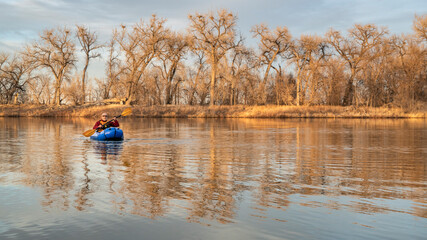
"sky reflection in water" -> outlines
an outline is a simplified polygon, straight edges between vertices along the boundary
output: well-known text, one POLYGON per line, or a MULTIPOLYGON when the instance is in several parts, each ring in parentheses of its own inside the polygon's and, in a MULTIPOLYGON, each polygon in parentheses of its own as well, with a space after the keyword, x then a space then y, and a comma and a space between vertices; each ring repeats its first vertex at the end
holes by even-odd
POLYGON ((394 238, 421 238, 426 235, 427 219, 427 124, 425 120, 295 120, 237 119, 222 120, 190 119, 123 119, 121 123, 125 133, 125 141, 112 143, 91 141, 80 135, 94 123, 87 119, 0 119, 0 239, 62 238, 131 239, 144 237, 148 239, 305 239, 394 238))

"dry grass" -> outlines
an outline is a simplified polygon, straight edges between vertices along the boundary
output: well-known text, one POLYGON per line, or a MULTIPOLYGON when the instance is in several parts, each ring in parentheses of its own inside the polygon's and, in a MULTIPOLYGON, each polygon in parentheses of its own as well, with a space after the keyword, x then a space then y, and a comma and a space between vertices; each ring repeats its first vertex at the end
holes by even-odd
POLYGON ((109 105, 99 106, 91 104, 80 106, 59 106, 37 105, 0 105, 0 116, 9 117, 95 117, 99 117, 102 112, 108 112, 112 115, 119 115, 126 107, 122 105, 109 105))
MULTIPOLYGON (((133 117, 176 118, 426 118, 427 110, 413 112, 409 112, 399 108, 381 108, 363 107, 319 106, 247 106, 240 105, 236 106, 215 106, 211 107, 205 106, 153 106, 149 107, 141 106, 132 106, 133 112, 133 117)), ((108 112, 111 116, 118 115, 127 107, 123 105, 92 105, 88 104, 83 106, 59 106, 31 105, 0 105, 0 116, 19 117, 96 117, 100 116, 102 112, 108 112)))

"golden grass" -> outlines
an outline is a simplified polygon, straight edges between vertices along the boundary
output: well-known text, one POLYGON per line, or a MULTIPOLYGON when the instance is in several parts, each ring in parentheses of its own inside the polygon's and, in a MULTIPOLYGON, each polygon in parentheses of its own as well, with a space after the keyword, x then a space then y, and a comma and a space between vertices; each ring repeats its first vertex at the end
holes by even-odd
MULTIPOLYGON (((144 106, 132 106, 133 112, 132 117, 175 118, 426 118, 427 111, 423 110, 411 112, 398 108, 385 108, 362 107, 322 106, 247 106, 239 105, 237 106, 153 106, 148 107, 144 106)), ((102 112, 107 112, 112 116, 118 115, 128 106, 120 105, 100 105, 89 104, 81 106, 57 106, 35 105, 0 105, 0 116, 19 117, 99 117, 102 112)))
POLYGON ((102 112, 108 112, 112 115, 119 115, 126 107, 122 105, 109 105, 99 106, 92 104, 88 104, 81 106, 60 106, 38 105, 0 105, 0 116, 9 117, 95 117, 99 117, 102 112))

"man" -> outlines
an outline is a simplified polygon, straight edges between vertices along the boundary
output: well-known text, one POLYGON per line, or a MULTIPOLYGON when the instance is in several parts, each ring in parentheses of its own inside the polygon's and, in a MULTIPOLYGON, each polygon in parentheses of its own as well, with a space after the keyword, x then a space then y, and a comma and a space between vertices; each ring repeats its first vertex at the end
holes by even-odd
POLYGON ((108 114, 106 113, 102 113, 101 118, 101 120, 97 121, 94 126, 93 129, 98 129, 98 131, 101 131, 106 128, 111 127, 119 127, 119 123, 114 116, 113 120, 110 123, 106 124, 108 121, 108 114), (105 123, 106 125, 102 127, 105 123))

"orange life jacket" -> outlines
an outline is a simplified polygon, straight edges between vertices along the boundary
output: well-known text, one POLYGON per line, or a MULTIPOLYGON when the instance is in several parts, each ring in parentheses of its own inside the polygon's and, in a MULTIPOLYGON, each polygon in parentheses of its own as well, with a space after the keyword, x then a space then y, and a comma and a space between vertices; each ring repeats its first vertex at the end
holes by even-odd
MULTIPOLYGON (((107 123, 108 121, 99 120, 101 126, 102 125, 103 125, 107 123)), ((99 129, 96 131, 101 132, 105 129, 99 129)))

